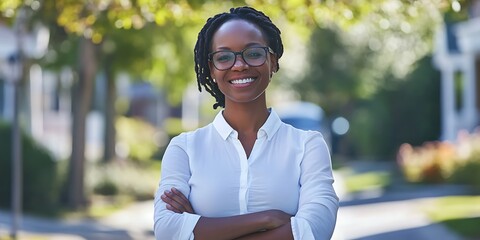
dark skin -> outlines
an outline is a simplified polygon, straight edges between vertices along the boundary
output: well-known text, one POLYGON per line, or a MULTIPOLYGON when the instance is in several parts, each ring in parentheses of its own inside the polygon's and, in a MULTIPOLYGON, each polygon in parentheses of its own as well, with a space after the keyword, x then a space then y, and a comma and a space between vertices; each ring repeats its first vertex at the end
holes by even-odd
MULTIPOLYGON (((222 114, 226 120, 238 133, 238 138, 241 143, 248 159, 250 155, 256 140, 258 131, 265 122, 269 114, 266 103, 265 91, 269 84, 273 73, 277 71, 277 57, 273 54, 269 54, 266 61, 263 65, 256 67, 248 66, 239 55, 232 69, 221 71, 217 69, 210 63, 211 77, 216 80, 219 88, 225 96, 225 108, 222 114), (242 79, 251 79, 247 84, 234 84, 233 81, 242 79)), ((280 210, 273 209, 264 211, 227 217, 215 218, 201 217, 194 228, 195 239, 222 240, 241 239, 246 240, 267 239, 282 240, 289 240, 293 239, 290 221, 292 216, 280 210)), ((222 50, 240 51, 251 46, 268 46, 267 40, 260 28, 256 25, 246 21, 237 19, 228 21, 219 27, 212 38, 212 52, 222 50)), ((177 213, 195 213, 188 199, 178 189, 172 188, 171 191, 167 191, 160 197, 167 205, 167 209, 177 213)))
MULTIPOLYGON (((266 98, 265 91, 269 84, 272 72, 276 71, 275 67, 277 59, 270 54, 265 64, 257 67, 252 67, 245 63, 241 57, 237 55, 237 60, 232 68, 226 71, 217 70, 210 62, 210 69, 213 80, 215 78, 219 88, 225 96, 225 109, 223 113, 225 120, 239 133, 239 139, 243 146, 248 158, 256 139, 257 133, 260 128, 265 122, 269 114, 266 104, 266 98), (237 86, 231 83, 232 80, 250 78, 256 79, 246 86, 237 86)), ((212 43, 212 51, 225 50, 240 51, 249 46, 268 46, 261 30, 254 24, 241 20, 233 20, 225 23, 220 27, 214 35, 212 43)))
MULTIPOLYGON (((195 239, 219 239, 258 240, 293 239, 290 223, 291 215, 279 210, 268 210, 260 212, 229 217, 217 218, 211 218, 201 217, 194 231, 195 239)), ((174 188, 166 192, 160 198, 167 203, 167 209, 179 214, 186 212, 195 214, 191 205, 187 198, 181 192, 174 188)))

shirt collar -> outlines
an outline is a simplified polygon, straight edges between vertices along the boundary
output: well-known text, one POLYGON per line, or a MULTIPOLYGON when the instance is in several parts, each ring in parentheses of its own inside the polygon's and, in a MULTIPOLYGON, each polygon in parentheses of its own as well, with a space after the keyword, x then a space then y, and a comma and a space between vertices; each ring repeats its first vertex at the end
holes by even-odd
POLYGON ((218 133, 220 134, 223 140, 226 140, 228 137, 234 130, 226 121, 223 115, 223 109, 222 111, 218 112, 213 122, 213 124, 218 133))
MULTIPOLYGON (((266 121, 263 126, 259 130, 257 137, 263 136, 261 134, 266 134, 269 141, 275 134, 279 128, 281 124, 281 120, 277 114, 274 110, 270 108, 270 113, 266 121)), ((216 114, 216 116, 213 122, 214 127, 223 139, 226 140, 230 135, 236 131, 228 124, 223 115, 223 110, 216 114)))

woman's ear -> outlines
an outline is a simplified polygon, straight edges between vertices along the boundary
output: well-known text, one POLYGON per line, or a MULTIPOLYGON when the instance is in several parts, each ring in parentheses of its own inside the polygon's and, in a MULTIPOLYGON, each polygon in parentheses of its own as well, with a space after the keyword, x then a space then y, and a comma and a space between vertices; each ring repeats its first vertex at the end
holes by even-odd
POLYGON ((270 79, 272 78, 274 73, 276 73, 278 69, 277 68, 277 59, 276 57, 272 57, 270 61, 271 66, 270 79))
POLYGON ((278 71, 277 66, 278 68, 278 60, 276 56, 277 55, 272 55, 274 56, 270 58, 271 67, 272 71, 272 74, 277 72, 278 71))

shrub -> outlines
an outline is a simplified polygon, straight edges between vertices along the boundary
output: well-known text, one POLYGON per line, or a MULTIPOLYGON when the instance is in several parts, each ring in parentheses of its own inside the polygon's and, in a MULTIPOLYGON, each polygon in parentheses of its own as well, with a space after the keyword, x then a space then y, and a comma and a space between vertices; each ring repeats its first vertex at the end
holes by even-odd
POLYGON ((457 150, 458 154, 457 160, 455 164, 457 169, 452 175, 449 180, 456 183, 468 184, 473 186, 476 190, 480 191, 480 132, 475 133, 470 135, 465 133, 460 134, 457 150))
POLYGON ((94 187, 93 192, 100 195, 110 196, 118 194, 119 190, 115 183, 111 179, 107 178, 105 178, 95 186, 94 187))
POLYGON ((94 163, 87 166, 88 171, 86 171, 86 185, 87 191, 96 195, 112 196, 117 195, 126 195, 138 200, 143 200, 152 199, 158 184, 160 172, 160 168, 157 162, 152 162, 152 167, 146 167, 146 163, 141 165, 125 161, 116 161, 108 164, 94 163))
POLYGON ((116 125, 117 125, 118 140, 121 146, 125 148, 128 158, 134 161, 140 162, 144 162, 150 160, 155 153, 159 149, 155 143, 155 136, 157 132, 157 129, 143 120, 132 118, 120 117, 122 118, 117 119, 116 125))
POLYGON ((459 134, 459 138, 455 143, 443 142, 428 142, 419 147, 413 147, 408 144, 403 144, 400 148, 397 156, 397 160, 406 179, 411 182, 436 182, 434 183, 447 182, 458 183, 471 185, 476 189, 480 190, 480 132, 469 134, 464 132, 459 134))
POLYGON ((464 164, 465 165, 460 165, 455 172, 454 172, 449 180, 452 182, 471 185, 476 191, 480 191, 480 153, 478 153, 475 160, 469 161, 464 164))
POLYGON ((398 155, 397 160, 401 168, 406 179, 411 182, 435 182, 437 183, 445 181, 451 173, 453 167, 452 167, 455 156, 455 146, 449 143, 443 142, 426 142, 423 146, 415 148, 408 144, 401 145, 398 155))
MULTIPOLYGON (((367 98, 358 99, 354 102, 345 106, 342 113, 335 113, 346 116, 350 122, 350 131, 342 137, 344 141, 342 148, 343 154, 350 154, 354 157, 388 159, 394 158, 399 146, 403 143, 409 143, 417 147, 424 142, 438 139, 440 132, 440 89, 439 72, 433 68, 431 56, 426 56, 417 62, 411 72, 402 79, 397 79, 393 76, 386 75, 377 92, 367 98)), ((321 87, 325 79, 315 76, 322 84, 317 85, 321 87)), ((326 104, 317 101, 322 107, 326 104)), ((336 108, 341 112, 343 108, 336 108)), ((338 82, 337 78, 332 80, 338 82)))
MULTIPOLYGON (((29 136, 22 134, 21 136, 23 167, 23 207, 24 211, 45 214, 55 210, 59 201, 60 187, 61 183, 57 173, 57 163, 50 153, 43 147, 38 144, 29 136)), ((10 207, 11 203, 11 163, 12 145, 11 138, 12 130, 9 124, 0 122, 0 207, 10 207)))

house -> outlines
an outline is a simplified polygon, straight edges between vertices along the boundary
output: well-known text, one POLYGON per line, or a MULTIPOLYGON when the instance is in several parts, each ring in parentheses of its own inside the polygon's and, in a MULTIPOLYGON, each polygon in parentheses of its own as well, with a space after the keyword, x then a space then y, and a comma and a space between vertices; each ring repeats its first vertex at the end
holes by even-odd
POLYGON ((441 140, 451 141, 455 140, 458 132, 464 130, 471 132, 480 125, 480 0, 472 0, 469 9, 469 18, 465 21, 453 23, 445 23, 443 27, 437 33, 433 61, 434 65, 441 73, 441 140))

